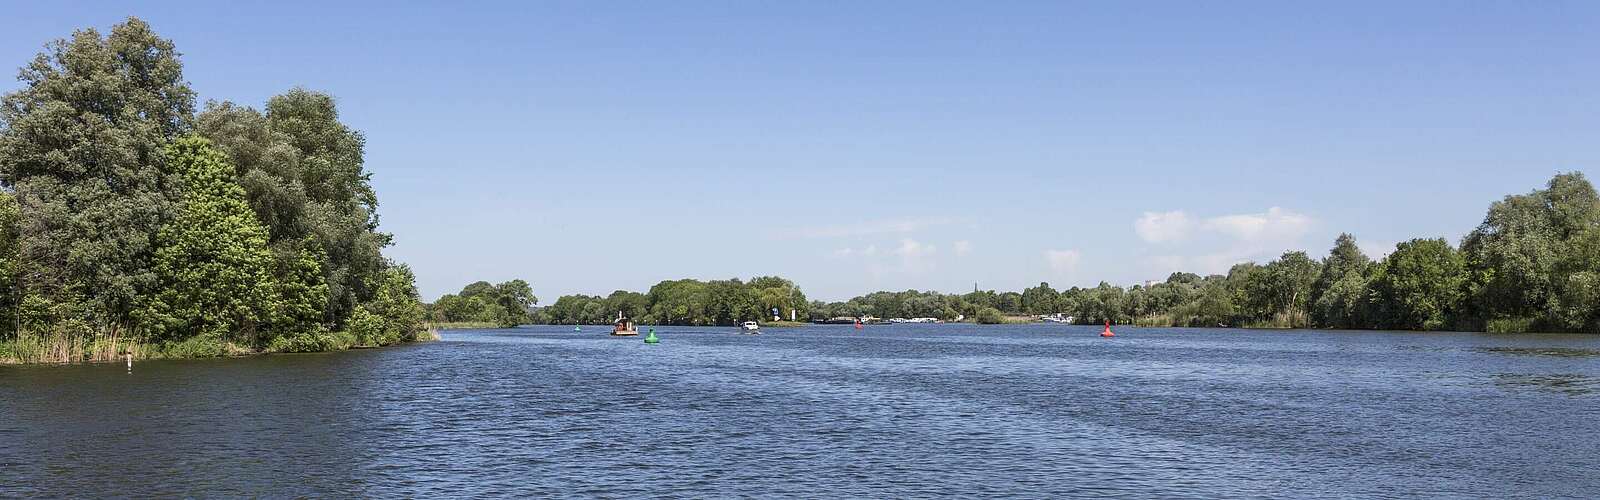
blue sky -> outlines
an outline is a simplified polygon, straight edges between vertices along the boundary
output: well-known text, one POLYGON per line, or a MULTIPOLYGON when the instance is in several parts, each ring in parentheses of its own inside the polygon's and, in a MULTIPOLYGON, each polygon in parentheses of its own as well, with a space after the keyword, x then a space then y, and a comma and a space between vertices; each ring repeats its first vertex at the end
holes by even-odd
POLYGON ((202 97, 254 105, 296 85, 336 95, 345 122, 367 134, 367 165, 380 196, 383 228, 397 235, 389 256, 413 265, 427 300, 476 280, 528 279, 545 303, 562 294, 641 290, 662 279, 783 275, 797 280, 813 298, 835 300, 878 289, 1018 289, 1046 280, 1059 288, 1164 278, 1171 271, 1219 272, 1238 259, 1268 260, 1285 249, 1306 249, 1320 258, 1340 231, 1353 232, 1373 254, 1413 236, 1458 238, 1477 224, 1491 201, 1540 186, 1558 170, 1600 171, 1600 2, 1107 2, 466 2, 462 3, 212 2, 28 2, 9 6, 0 34, 0 64, 19 67, 47 42, 82 27, 105 28, 130 14, 142 17, 183 51, 187 77, 202 97))

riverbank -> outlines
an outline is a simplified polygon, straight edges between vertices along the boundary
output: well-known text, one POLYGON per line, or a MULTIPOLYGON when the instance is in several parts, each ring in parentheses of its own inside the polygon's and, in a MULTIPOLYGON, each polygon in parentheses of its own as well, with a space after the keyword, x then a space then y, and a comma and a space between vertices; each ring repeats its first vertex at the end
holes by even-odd
POLYGON ((437 330, 464 329, 491 329, 508 328, 492 322, 440 322, 436 323, 429 323, 431 328, 437 330))
POLYGON ((123 362, 129 354, 136 361, 164 359, 183 359, 254 356, 281 353, 327 352, 380 347, 416 342, 436 341, 441 338, 435 329, 421 331, 413 339, 387 344, 361 342, 352 334, 344 332, 309 334, 277 339, 265 346, 257 347, 211 338, 195 337, 181 341, 154 343, 135 342, 115 337, 84 337, 23 335, 15 339, 0 341, 0 365, 45 364, 63 364, 123 362))

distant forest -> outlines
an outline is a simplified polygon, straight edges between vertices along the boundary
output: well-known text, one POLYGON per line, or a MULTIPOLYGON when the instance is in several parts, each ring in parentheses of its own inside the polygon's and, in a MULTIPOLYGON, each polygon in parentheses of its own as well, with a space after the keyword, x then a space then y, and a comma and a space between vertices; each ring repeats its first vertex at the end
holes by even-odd
MULTIPOLYGON (((607 296, 568 295, 526 317, 526 322, 552 324, 604 324, 621 312, 645 324, 690 325, 730 325, 749 320, 770 320, 772 307, 786 320, 792 310, 802 321, 847 316, 958 318, 983 323, 1002 323, 1009 316, 1065 313, 1080 323, 1111 323, 1159 326, 1435 330, 1600 333, 1600 196, 1581 172, 1557 174, 1544 188, 1493 202, 1480 225, 1455 246, 1443 238, 1420 238, 1400 243, 1383 259, 1374 261, 1361 252, 1353 235, 1340 234, 1325 257, 1316 260, 1304 251, 1290 251, 1265 264, 1246 262, 1235 265, 1225 274, 1204 276, 1179 271, 1161 283, 1123 287, 1103 282, 1096 287, 1056 290, 1046 283, 1017 292, 978 291, 955 295, 929 291, 877 292, 839 302, 808 301, 793 281, 778 277, 705 281, 691 280, 664 281, 643 293, 619 290, 607 296)), ((451 320, 443 298, 429 310, 436 321, 451 320)))

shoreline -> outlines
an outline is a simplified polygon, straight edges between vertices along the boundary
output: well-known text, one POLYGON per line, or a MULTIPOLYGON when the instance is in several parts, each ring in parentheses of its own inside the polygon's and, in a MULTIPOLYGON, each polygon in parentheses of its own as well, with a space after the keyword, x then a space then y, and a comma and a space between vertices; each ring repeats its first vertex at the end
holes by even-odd
POLYGON ((183 342, 151 343, 122 342, 116 341, 79 343, 82 339, 16 339, 0 341, 0 366, 86 365, 126 362, 126 354, 132 354, 135 361, 223 358, 238 358, 284 354, 335 352, 365 349, 374 349, 442 340, 438 329, 430 328, 419 333, 413 339, 389 344, 363 344, 347 343, 329 344, 319 349, 280 348, 275 349, 270 346, 258 349, 227 342, 210 342, 193 338, 183 342))

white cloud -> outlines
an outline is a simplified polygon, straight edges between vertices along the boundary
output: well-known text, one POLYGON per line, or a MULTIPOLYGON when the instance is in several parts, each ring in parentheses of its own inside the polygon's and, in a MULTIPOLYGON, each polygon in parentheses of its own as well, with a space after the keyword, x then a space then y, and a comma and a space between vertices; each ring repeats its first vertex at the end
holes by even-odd
POLYGON ((1052 249, 1045 252, 1045 257, 1052 271, 1059 273, 1070 273, 1075 272, 1081 259, 1081 255, 1079 251, 1074 249, 1064 250, 1056 250, 1052 249))
POLYGON ((965 256, 971 253, 972 249, 972 243, 967 240, 961 240, 953 243, 953 249, 956 256, 965 256))
POLYGON ((1181 210, 1165 212, 1146 212, 1134 222, 1135 233, 1143 240, 1150 243, 1166 243, 1182 241, 1197 231, 1221 235, 1240 242, 1251 243, 1292 241, 1307 233, 1315 221, 1311 217, 1278 207, 1271 207, 1265 213, 1231 214, 1198 220, 1181 210))
POLYGON ((920 217, 918 218, 904 218, 863 221, 846 224, 810 227, 771 233, 770 236, 776 238, 793 238, 814 239, 880 235, 885 234, 908 234, 932 227, 955 224, 965 219, 950 217, 920 217))
POLYGON ((921 272, 932 267, 932 258, 937 254, 937 248, 933 245, 920 243, 912 239, 901 239, 900 246, 890 252, 901 259, 901 270, 905 272, 921 272))
POLYGON ((1147 242, 1154 243, 1172 242, 1184 239, 1195 225, 1186 212, 1179 210, 1167 212, 1145 212, 1134 224, 1135 231, 1141 239, 1147 242))
POLYGON ((1301 247, 1302 239, 1315 225, 1314 218, 1278 207, 1271 207, 1264 212, 1226 215, 1197 219, 1182 211, 1159 213, 1147 212, 1134 223, 1135 230, 1145 242, 1160 243, 1194 240, 1183 246, 1194 253, 1179 255, 1156 255, 1145 259, 1146 272, 1165 274, 1176 271, 1194 272, 1203 274, 1224 273, 1235 264, 1252 260, 1263 261, 1275 258, 1283 251, 1301 247))
POLYGON ((1266 240, 1273 241, 1298 238, 1309 230, 1313 222, 1310 217, 1272 206, 1266 213, 1228 215, 1211 218, 1204 223, 1203 229, 1219 232, 1242 241, 1252 242, 1266 240))
POLYGON ((937 263, 938 249, 936 245, 923 243, 906 237, 895 246, 882 250, 876 245, 869 245, 863 248, 841 248, 833 252, 833 257, 856 261, 865 266, 865 271, 875 277, 893 273, 910 274, 919 274, 933 269, 937 263))

